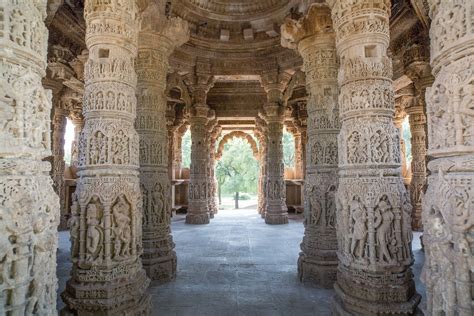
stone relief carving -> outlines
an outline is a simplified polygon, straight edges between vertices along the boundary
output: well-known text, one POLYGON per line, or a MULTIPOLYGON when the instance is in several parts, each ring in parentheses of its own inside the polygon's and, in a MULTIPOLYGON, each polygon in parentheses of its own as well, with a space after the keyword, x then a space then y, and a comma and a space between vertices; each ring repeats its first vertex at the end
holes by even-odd
POLYGON ((0 186, 0 206, 1 210, 0 229, 0 310, 7 314, 28 314, 55 315, 57 281, 56 272, 57 227, 59 223, 59 200, 53 189, 53 183, 49 174, 51 166, 48 162, 41 162, 43 158, 51 155, 50 117, 51 113, 51 91, 43 89, 41 79, 46 74, 47 30, 43 22, 46 17, 46 1, 3 1, 0 5, 0 35, 1 41, 0 88, 0 186))

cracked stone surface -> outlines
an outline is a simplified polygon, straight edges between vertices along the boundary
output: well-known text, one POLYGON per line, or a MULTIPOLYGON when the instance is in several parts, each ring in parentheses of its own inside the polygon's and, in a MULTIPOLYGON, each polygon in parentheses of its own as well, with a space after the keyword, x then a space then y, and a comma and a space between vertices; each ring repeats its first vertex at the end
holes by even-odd
MULTIPOLYGON (((289 215, 289 226, 262 225, 262 218, 251 208, 238 210, 222 210, 209 225, 185 225, 185 215, 178 215, 173 218, 172 231, 179 263, 177 277, 174 282, 162 285, 152 282, 149 291, 152 298, 152 315, 325 315, 330 315, 330 304, 335 291, 301 284, 298 280, 296 263, 299 252, 299 246, 304 230, 302 216, 289 215)), ((69 256, 69 248, 67 232, 60 232, 60 239, 58 255, 58 273, 61 291, 70 269, 70 265, 67 261, 69 256)), ((424 296, 423 284, 419 280, 423 259, 419 243, 419 234, 415 233, 413 249, 416 261, 413 268, 418 293, 424 296)), ((62 302, 58 300, 58 307, 62 306, 62 302)))

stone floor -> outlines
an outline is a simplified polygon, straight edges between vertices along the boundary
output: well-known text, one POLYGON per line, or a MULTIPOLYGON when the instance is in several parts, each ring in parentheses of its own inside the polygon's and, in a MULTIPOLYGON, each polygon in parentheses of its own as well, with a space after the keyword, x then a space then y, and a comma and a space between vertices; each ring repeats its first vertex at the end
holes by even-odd
MULTIPOLYGON (((184 225, 184 215, 174 216, 172 227, 178 260, 178 272, 176 281, 163 285, 152 284, 150 288, 153 304, 153 315, 289 315, 293 316, 306 315, 329 315, 333 291, 317 287, 303 286, 297 279, 296 262, 303 233, 302 216, 291 216, 289 225, 274 226, 266 225, 253 207, 245 209, 220 211, 209 225, 200 226, 184 225)), ((70 271, 68 232, 61 232, 58 255, 58 274, 60 281, 59 293, 63 290, 70 271)), ((415 274, 418 292, 424 296, 424 289, 419 279, 424 254, 419 249, 419 235, 416 235, 413 247, 416 260, 413 270, 415 274)), ((58 297, 58 308, 62 308, 63 304, 58 297)))

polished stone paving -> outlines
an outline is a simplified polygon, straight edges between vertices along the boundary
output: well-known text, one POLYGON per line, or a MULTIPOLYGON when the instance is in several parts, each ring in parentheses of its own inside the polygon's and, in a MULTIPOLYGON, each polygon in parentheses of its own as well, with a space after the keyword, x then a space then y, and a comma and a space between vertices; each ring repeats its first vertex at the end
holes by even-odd
MULTIPOLYGON (((220 211, 209 225, 184 225, 184 215, 178 215, 173 218, 172 228, 178 259, 178 272, 176 281, 164 285, 152 284, 149 291, 152 296, 153 306, 153 315, 288 315, 294 316, 305 315, 330 315, 330 304, 335 291, 303 285, 298 281, 296 263, 304 230, 302 216, 290 215, 290 223, 286 225, 266 225, 253 207, 246 209, 220 211)), ((61 232, 58 255, 58 274, 60 281, 60 293, 63 289, 70 270, 68 232, 61 232)), ((416 261, 413 268, 416 280, 418 292, 424 296, 424 289, 419 281, 423 255, 419 249, 418 234, 413 245, 416 261)), ((64 306, 58 296, 58 307, 64 306)))

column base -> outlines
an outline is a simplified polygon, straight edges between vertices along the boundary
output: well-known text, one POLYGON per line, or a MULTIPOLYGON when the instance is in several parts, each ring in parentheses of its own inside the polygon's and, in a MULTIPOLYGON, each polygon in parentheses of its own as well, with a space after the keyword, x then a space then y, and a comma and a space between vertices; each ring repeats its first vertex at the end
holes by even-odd
POLYGON ((112 281, 94 282, 77 282, 73 279, 68 280, 65 291, 61 294, 62 300, 66 303, 67 307, 60 311, 60 315, 91 316, 111 316, 120 315, 133 316, 150 315, 151 311, 151 302, 149 294, 145 293, 150 282, 143 269, 127 280, 117 279, 112 281))
POLYGON ((266 212, 264 216, 266 225, 267 224, 274 225, 288 224, 288 215, 287 213, 281 214, 271 214, 267 212, 266 212))
POLYGON ((337 262, 322 262, 317 260, 313 260, 305 255, 304 253, 300 253, 298 260, 298 276, 301 282, 306 284, 322 286, 322 287, 332 289, 337 277, 337 262))
POLYGON ((381 274, 377 276, 369 276, 369 272, 351 271, 342 271, 339 265, 337 276, 337 281, 334 285, 334 289, 336 293, 332 305, 332 314, 341 316, 354 315, 358 315, 377 316, 390 314, 395 315, 415 315, 421 296, 415 290, 415 286, 411 276, 411 271, 397 274, 381 274))
POLYGON ((147 275, 151 280, 156 282, 160 284, 165 283, 172 281, 176 278, 177 264, 177 259, 176 254, 173 250, 171 255, 164 258, 162 257, 147 260, 143 260, 143 267, 145 270, 147 275))
POLYGON ((201 225, 210 223, 210 214, 208 213, 205 213, 201 214, 187 214, 185 221, 186 224, 201 225))

